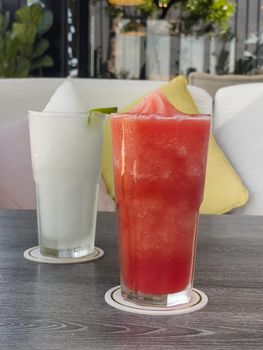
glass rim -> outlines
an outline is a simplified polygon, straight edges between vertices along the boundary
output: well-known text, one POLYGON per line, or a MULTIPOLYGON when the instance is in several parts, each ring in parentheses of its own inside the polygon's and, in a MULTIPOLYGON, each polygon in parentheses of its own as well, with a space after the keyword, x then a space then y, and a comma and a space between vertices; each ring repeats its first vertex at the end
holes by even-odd
POLYGON ((87 118, 90 114, 90 112, 89 111, 85 112, 60 112, 54 111, 56 112, 50 111, 39 111, 29 110, 28 112, 28 116, 30 116, 34 115, 37 117, 43 116, 46 117, 50 117, 54 118, 55 115, 55 118, 63 117, 68 118, 87 118))
POLYGON ((170 113, 165 113, 153 112, 149 113, 131 112, 119 112, 115 113, 112 113, 108 115, 111 119, 121 119, 126 117, 128 119, 138 118, 139 119, 151 118, 154 119, 199 119, 197 120, 204 119, 211 119, 212 115, 213 114, 203 113, 176 113, 176 112, 172 114, 170 113))

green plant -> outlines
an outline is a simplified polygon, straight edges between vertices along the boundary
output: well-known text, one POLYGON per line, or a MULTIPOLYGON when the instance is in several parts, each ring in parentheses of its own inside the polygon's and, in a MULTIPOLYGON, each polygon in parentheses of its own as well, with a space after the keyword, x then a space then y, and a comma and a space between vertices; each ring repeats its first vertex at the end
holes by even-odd
POLYGON ((188 18, 194 22, 202 21, 207 24, 210 24, 210 30, 215 31, 218 29, 219 34, 224 35, 229 29, 229 19, 233 16, 235 8, 234 4, 227 0, 187 0, 184 5, 184 9, 190 14, 188 18))
POLYGON ((11 27, 11 31, 7 29, 9 24, 9 14, 7 13, 0 12, 0 78, 7 77, 27 77, 31 75, 38 69, 45 67, 49 67, 53 65, 53 60, 46 52, 49 47, 49 43, 47 39, 43 38, 43 34, 49 30, 53 22, 53 17, 52 12, 44 8, 38 4, 34 4, 30 6, 25 6, 16 11, 15 20, 11 27))
POLYGON ((177 24, 175 27, 179 29, 178 33, 189 34, 193 34, 215 33, 221 35, 227 32, 229 28, 229 19, 233 16, 235 9, 235 5, 228 0, 145 0, 144 4, 136 7, 132 14, 130 12, 128 7, 117 7, 113 5, 108 5, 107 11, 109 15, 115 16, 116 14, 121 15, 126 18, 134 17, 139 18, 145 17, 152 18, 165 19, 170 11, 176 10, 180 13, 177 17, 177 24))

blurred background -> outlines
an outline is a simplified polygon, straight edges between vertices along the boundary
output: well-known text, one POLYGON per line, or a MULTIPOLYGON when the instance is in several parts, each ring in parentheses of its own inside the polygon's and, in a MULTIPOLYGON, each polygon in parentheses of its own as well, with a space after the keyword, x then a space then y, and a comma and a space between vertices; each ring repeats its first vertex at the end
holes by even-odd
POLYGON ((263 0, 257 0, 142 0, 55 0, 29 1, 23 0, 0 0, 0 77, 27 77, 32 76, 63 77, 67 76, 99 78, 166 80, 179 74, 187 75, 194 71, 215 74, 235 74, 254 75, 263 73, 263 0))

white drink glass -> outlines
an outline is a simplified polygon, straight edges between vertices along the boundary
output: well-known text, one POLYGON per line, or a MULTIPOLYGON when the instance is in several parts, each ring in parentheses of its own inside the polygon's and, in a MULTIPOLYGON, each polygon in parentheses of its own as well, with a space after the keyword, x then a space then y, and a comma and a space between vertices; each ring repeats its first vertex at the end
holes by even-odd
POLYGON ((36 186, 38 223, 38 236, 41 255, 63 258, 81 257, 93 253, 95 236, 97 205, 97 200, 103 137, 103 128, 104 120, 98 116, 90 119, 88 113, 70 112, 38 112, 30 111, 29 120, 31 151, 33 174, 36 186))

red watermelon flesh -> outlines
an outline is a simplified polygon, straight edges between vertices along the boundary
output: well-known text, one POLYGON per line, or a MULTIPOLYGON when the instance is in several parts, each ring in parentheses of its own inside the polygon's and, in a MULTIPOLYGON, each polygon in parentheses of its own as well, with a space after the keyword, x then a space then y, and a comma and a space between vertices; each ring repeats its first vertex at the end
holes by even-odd
POLYGON ((129 113, 157 113, 166 114, 167 116, 171 115, 180 114, 184 114, 177 110, 168 100, 164 94, 161 90, 158 89, 145 96, 141 102, 140 102, 129 111, 129 113))

